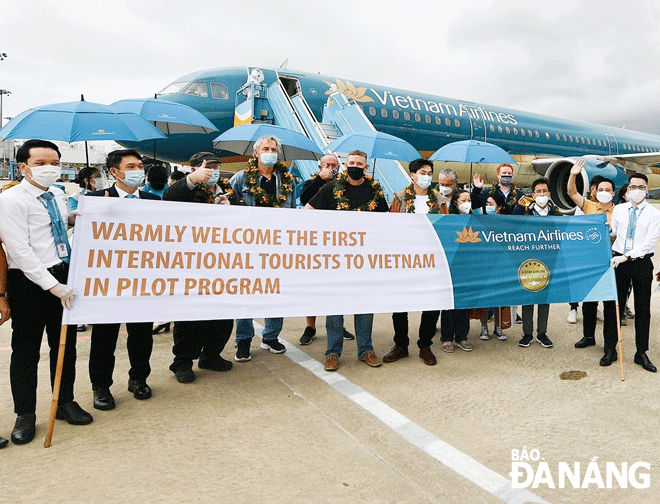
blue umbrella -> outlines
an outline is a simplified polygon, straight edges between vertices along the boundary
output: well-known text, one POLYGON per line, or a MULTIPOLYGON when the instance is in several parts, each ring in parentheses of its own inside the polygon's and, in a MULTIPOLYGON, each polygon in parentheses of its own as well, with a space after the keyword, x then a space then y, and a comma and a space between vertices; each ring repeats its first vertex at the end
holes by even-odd
POLYGON ((214 139, 213 144, 214 148, 237 153, 246 156, 252 156, 254 142, 265 135, 271 135, 281 140, 283 160, 306 159, 318 160, 324 155, 318 147, 307 137, 299 133, 280 126, 258 123, 245 125, 235 126, 214 139))
POLYGON ((432 161, 445 161, 469 163, 512 163, 517 164, 515 160, 504 150, 493 144, 475 140, 466 140, 451 143, 446 145, 435 152, 429 159, 432 161))
POLYGON ((368 158, 377 159, 385 159, 405 161, 409 162, 420 157, 419 152, 409 143, 395 136, 377 131, 365 131, 363 132, 357 132, 345 135, 337 139, 327 146, 327 150, 334 152, 347 153, 356 149, 362 150, 366 153, 368 158))
POLYGON ((204 115, 192 107, 163 99, 149 98, 145 99, 129 99, 117 101, 109 106, 117 112, 131 112, 153 123, 159 130, 167 135, 174 134, 183 134, 194 133, 207 134, 219 130, 204 115))

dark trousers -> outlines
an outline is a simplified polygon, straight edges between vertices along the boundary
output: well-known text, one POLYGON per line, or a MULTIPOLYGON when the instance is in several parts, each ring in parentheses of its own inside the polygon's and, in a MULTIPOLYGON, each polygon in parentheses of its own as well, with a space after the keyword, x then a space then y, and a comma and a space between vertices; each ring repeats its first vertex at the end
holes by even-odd
POLYGON ((628 288, 631 281, 634 294, 635 328, 636 346, 638 354, 648 351, 650 323, 650 305, 653 274, 653 265, 650 257, 643 259, 629 260, 618 265, 615 271, 620 314, 620 318, 624 317, 628 288))
POLYGON ((534 306, 537 306, 538 315, 537 316, 537 335, 546 334, 549 314, 549 304, 540 304, 538 305, 523 305, 522 309, 523 331, 524 335, 533 335, 533 330, 534 326, 533 324, 534 306))
MULTIPOLYGON (((614 301, 603 301, 604 307, 603 315, 604 315, 603 333, 605 350, 615 350, 618 339, 616 324, 616 317, 615 310, 616 305, 614 301)), ((583 318, 583 336, 586 338, 591 338, 595 339, 595 333, 597 322, 597 310, 598 302, 583 302, 582 308, 583 318)))
MULTIPOLYGON (((89 364, 89 373, 93 391, 102 387, 110 387, 113 383, 112 377, 115 365, 115 353, 120 327, 119 323, 112 324, 95 324, 92 328, 89 364)), ((134 380, 146 380, 151 370, 149 362, 153 347, 152 322, 144 322, 140 323, 126 323, 127 335, 127 348, 130 364, 129 377, 134 380)))
MULTIPOLYGON (((12 352, 10 366, 10 380, 15 413, 19 415, 35 413, 36 407, 37 373, 40 356, 40 348, 45 328, 49 347, 51 387, 54 381, 57 361, 63 308, 60 299, 32 282, 19 269, 9 269, 7 279, 9 302, 12 319, 12 338, 11 342, 12 352)), ((75 375, 77 330, 74 325, 67 328, 66 347, 59 397, 59 405, 73 401, 75 375)), ((52 272, 61 283, 66 283, 68 270, 67 265, 56 271, 52 272)))
MULTIPOLYGON (((421 319, 419 329, 419 338, 417 342, 418 348, 426 348, 432 346, 432 339, 435 334, 436 329, 436 325, 440 315, 440 311, 424 311, 421 315, 421 319)), ((408 312, 393 313, 392 317, 394 332, 394 345, 404 348, 408 348, 409 344, 408 327, 408 312)))
POLYGON ((218 357, 229 340, 233 329, 233 320, 181 321, 174 323, 173 334, 174 344, 173 348, 174 360, 169 369, 175 372, 180 369, 191 369, 193 360, 199 358, 203 360, 212 360, 218 357))
POLYGON ((441 323, 441 341, 453 341, 460 342, 466 340, 469 332, 469 326, 470 322, 467 316, 467 310, 463 309, 456 309, 452 310, 443 310, 440 317, 441 323))

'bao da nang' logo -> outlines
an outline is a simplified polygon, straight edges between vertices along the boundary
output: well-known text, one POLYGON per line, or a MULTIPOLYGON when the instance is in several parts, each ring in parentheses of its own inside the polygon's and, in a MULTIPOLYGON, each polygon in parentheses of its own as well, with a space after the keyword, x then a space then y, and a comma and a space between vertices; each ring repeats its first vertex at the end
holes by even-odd
POLYGON ((357 102, 373 102, 374 100, 370 97, 366 95, 367 87, 357 87, 349 81, 344 82, 336 78, 336 83, 325 81, 324 82, 331 88, 324 94, 328 95, 332 93, 332 87, 335 86, 348 98, 353 100, 357 102))
POLYGON ((538 292, 547 286, 549 282, 550 274, 549 270, 545 264, 539 260, 535 259, 530 259, 523 262, 518 269, 518 279, 523 288, 532 292, 538 292))
POLYGON ((594 244, 598 244, 602 240, 602 236, 599 230, 595 227, 590 227, 586 232, 586 239, 594 244))
POLYGON ((483 241, 479 237, 479 233, 473 231, 471 225, 468 229, 464 227, 462 231, 456 231, 458 237, 455 241, 459 243, 477 243, 483 241))

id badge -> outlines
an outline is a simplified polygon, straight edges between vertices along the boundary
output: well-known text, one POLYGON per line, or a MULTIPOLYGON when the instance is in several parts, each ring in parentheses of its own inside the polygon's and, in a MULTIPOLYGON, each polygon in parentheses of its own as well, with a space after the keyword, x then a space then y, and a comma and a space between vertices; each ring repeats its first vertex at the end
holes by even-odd
POLYGON ((69 256, 67 248, 65 244, 58 244, 57 247, 58 256, 60 259, 64 259, 68 257, 69 256))
POLYGON ((628 251, 633 249, 633 238, 631 237, 627 237, 625 243, 625 250, 628 251))

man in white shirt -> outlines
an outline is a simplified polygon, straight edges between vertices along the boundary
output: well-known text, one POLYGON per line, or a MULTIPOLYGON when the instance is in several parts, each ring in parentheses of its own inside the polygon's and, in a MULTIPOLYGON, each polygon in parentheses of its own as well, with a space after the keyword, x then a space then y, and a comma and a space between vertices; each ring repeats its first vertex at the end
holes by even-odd
MULTIPOLYGON (((7 284, 8 297, 12 315, 12 354, 10 368, 10 379, 15 411, 17 418, 11 437, 15 444, 29 443, 35 437, 37 373, 41 342, 45 328, 50 349, 51 385, 55 376, 63 306, 70 309, 76 295, 72 288, 66 285, 70 251, 65 225, 68 215, 63 191, 52 186, 61 175, 59 150, 55 144, 40 140, 28 140, 17 150, 16 159, 24 177, 21 183, 0 195, 0 236, 5 247, 9 266, 7 284)), ((76 325, 68 326, 57 417, 77 426, 92 423, 92 416, 81 408, 73 399, 76 356, 76 325)))
POLYGON ((628 193, 631 201, 616 206, 613 211, 611 222, 611 234, 615 239, 612 248, 614 255, 610 263, 615 268, 620 316, 624 317, 628 286, 632 283, 634 294, 636 350, 634 362, 652 373, 658 371, 647 356, 650 325, 650 306, 653 271, 652 257, 660 235, 660 212, 646 201, 648 186, 648 179, 645 174, 635 173, 629 177, 628 193))

